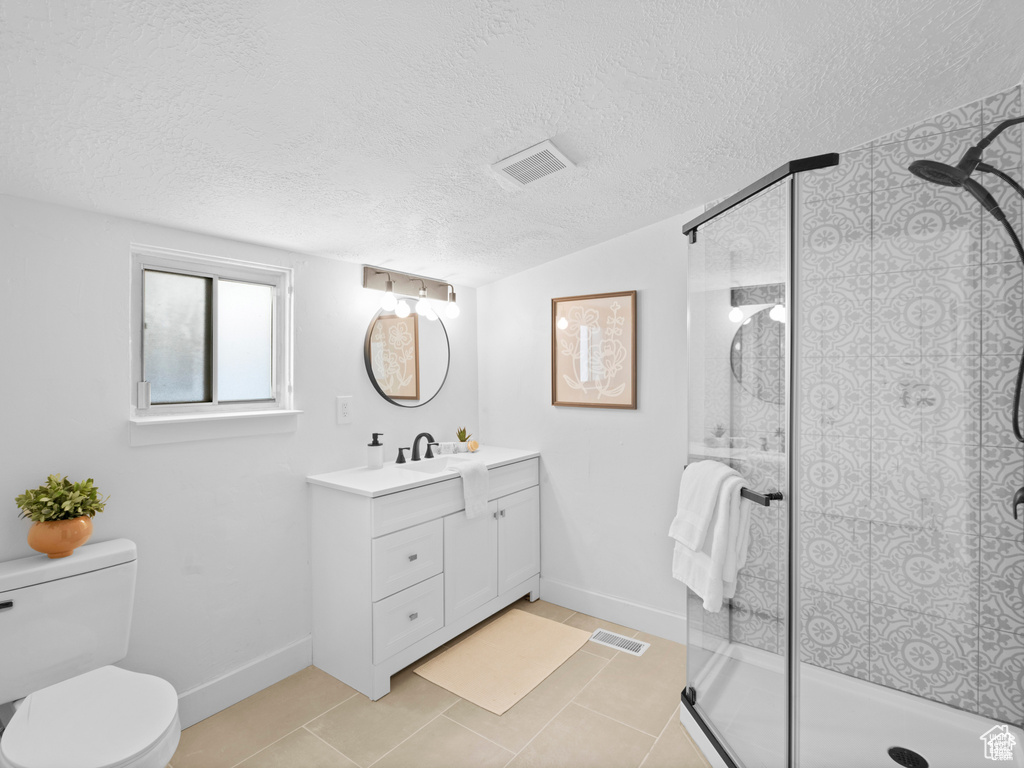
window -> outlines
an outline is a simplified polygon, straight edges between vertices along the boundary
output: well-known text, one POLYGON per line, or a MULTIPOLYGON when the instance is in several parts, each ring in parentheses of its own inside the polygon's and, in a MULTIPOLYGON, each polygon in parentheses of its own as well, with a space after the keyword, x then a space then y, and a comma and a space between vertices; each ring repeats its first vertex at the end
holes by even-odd
POLYGON ((133 422, 172 417, 278 412, 291 409, 291 269, 140 246, 132 247, 132 332, 133 422))

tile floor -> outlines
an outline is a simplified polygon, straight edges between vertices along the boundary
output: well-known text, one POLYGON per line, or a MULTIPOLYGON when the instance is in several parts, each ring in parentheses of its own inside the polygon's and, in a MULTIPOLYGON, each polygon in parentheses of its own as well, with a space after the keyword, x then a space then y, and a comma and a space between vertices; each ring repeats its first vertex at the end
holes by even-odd
MULTIPOLYGON (((709 765, 678 722, 679 695, 684 683, 684 646, 542 601, 532 603, 522 600, 510 606, 591 631, 599 626, 652 644, 641 658, 593 643, 588 643, 503 716, 496 716, 412 673, 422 660, 392 677, 392 692, 376 703, 312 666, 185 730, 171 764, 175 768, 429 768, 572 768, 704 768, 709 765)), ((461 635, 433 653, 438 653, 462 639, 461 635)))

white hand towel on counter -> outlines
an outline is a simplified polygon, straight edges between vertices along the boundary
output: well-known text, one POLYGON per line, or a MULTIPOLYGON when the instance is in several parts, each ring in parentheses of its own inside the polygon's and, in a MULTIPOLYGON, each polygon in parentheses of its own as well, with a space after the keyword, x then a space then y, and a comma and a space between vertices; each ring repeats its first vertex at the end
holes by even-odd
POLYGON ((737 475, 726 478, 720 489, 715 510, 702 546, 699 550, 692 549, 677 540, 673 555, 673 576, 683 582, 702 598, 705 611, 720 612, 724 599, 734 597, 738 572, 745 564, 749 545, 750 513, 740 502, 740 491, 745 481, 737 475))
POLYGON ((455 467, 462 477, 463 483, 465 506, 465 511, 468 518, 474 518, 486 513, 489 491, 487 465, 481 460, 467 459, 457 463, 455 467))
POLYGON ((702 547, 719 499, 719 492, 724 481, 730 477, 739 477, 739 473, 724 463, 711 460, 693 462, 685 468, 681 476, 676 516, 671 525, 669 535, 690 549, 699 551, 702 547))

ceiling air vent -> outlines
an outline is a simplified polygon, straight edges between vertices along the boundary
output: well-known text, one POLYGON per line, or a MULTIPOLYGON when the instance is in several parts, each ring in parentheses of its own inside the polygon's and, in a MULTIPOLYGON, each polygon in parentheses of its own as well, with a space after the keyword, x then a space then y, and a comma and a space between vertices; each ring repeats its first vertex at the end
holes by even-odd
POLYGON ((519 186, 526 186, 542 178, 576 166, 558 150, 550 140, 546 140, 496 163, 491 167, 501 175, 512 180, 519 186))

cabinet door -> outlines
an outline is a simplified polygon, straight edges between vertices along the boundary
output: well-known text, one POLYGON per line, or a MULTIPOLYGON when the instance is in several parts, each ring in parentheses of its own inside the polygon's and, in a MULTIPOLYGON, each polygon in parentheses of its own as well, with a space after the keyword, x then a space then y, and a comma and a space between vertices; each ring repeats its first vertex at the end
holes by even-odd
POLYGON ((450 623, 497 596, 497 540, 498 526, 497 517, 498 507, 496 501, 490 501, 487 514, 469 520, 463 511, 444 518, 445 623, 450 623))
POLYGON ((540 572, 540 524, 539 487, 534 486, 502 498, 497 501, 499 511, 498 564, 498 593, 503 592, 540 572))

